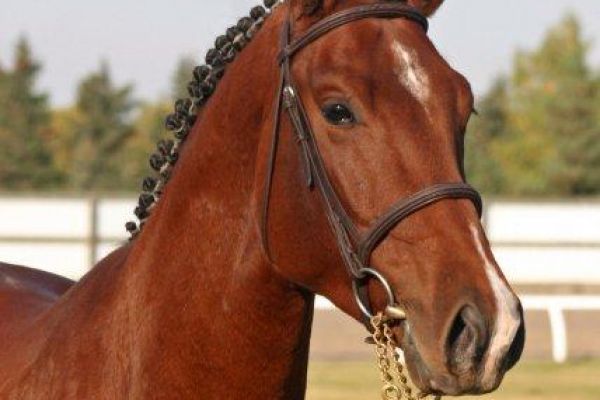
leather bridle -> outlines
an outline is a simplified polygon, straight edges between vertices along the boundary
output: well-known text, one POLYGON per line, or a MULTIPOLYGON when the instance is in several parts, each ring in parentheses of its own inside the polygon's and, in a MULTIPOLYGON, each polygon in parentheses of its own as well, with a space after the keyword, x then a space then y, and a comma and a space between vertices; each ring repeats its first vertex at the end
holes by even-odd
POLYGON ((443 199, 468 199, 473 202, 480 216, 482 211, 482 201, 479 193, 466 183, 444 183, 431 186, 395 203, 364 232, 360 232, 352 221, 334 189, 328 176, 309 120, 291 73, 291 60, 297 52, 322 36, 340 26, 366 18, 404 18, 419 24, 426 32, 428 28, 428 20, 414 8, 402 3, 383 3, 355 7, 334 14, 319 21, 293 42, 290 42, 291 23, 288 17, 282 32, 281 50, 278 59, 280 66, 280 79, 275 108, 274 123, 264 191, 264 200, 262 212, 262 239, 266 253, 270 257, 268 238, 268 219, 269 203, 279 137, 282 108, 286 110, 293 126, 299 146, 308 188, 318 187, 323 200, 327 217, 335 237, 342 258, 353 281, 353 287, 357 303, 367 322, 373 315, 366 286, 369 279, 377 279, 382 285, 387 295, 388 308, 398 307, 392 288, 385 277, 375 269, 369 266, 371 254, 388 233, 400 222, 412 214, 443 199))

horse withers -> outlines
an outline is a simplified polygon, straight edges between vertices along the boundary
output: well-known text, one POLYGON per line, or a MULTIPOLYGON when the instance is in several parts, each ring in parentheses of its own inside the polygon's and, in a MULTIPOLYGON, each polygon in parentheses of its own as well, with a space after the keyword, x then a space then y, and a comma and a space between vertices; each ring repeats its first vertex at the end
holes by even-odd
POLYGON ((169 398, 304 399, 314 295, 321 294, 358 321, 393 308, 403 316, 393 326, 394 340, 404 351, 410 376, 423 393, 458 395, 493 391, 517 361, 523 348, 524 332, 521 306, 495 261, 479 220, 480 196, 463 181, 463 135, 474 105, 468 82, 444 61, 426 35, 427 19, 443 2, 438 0, 380 2, 364 0, 266 0, 267 11, 260 6, 218 38, 204 65, 195 69, 189 99, 178 101, 166 124, 175 134, 175 140, 162 141, 150 162, 157 175, 145 179, 136 214, 143 224, 128 223, 134 238, 104 259, 77 283, 19 267, 0 266, 0 311, 8 310, 0 321, 0 399, 138 399, 169 398))

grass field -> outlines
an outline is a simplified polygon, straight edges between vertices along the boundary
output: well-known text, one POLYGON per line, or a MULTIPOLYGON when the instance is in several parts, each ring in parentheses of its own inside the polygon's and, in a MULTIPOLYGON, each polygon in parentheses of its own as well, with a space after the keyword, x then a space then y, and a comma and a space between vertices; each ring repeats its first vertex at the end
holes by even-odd
MULTIPOLYGON (((600 400, 600 361, 584 361, 559 365, 548 363, 536 363, 532 362, 522 363, 508 374, 499 392, 480 397, 467 397, 463 399, 494 400, 600 400)), ((372 363, 364 362, 313 362, 309 369, 308 400, 380 400, 379 390, 380 386, 374 360, 372 363)))

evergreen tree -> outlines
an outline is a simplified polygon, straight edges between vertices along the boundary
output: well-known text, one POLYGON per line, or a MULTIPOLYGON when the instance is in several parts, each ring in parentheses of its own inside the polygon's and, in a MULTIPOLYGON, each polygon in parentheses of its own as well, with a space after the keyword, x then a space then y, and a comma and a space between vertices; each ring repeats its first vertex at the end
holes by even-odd
POLYGON ((192 73, 196 62, 190 57, 181 57, 171 77, 171 99, 162 99, 155 102, 142 104, 134 122, 134 133, 125 145, 125 150, 119 158, 123 179, 123 190, 136 190, 144 176, 149 174, 148 160, 150 155, 154 150, 158 141, 166 138, 165 131, 165 118, 172 110, 174 100, 188 97, 187 86, 192 78, 192 73))
POLYGON ((134 133, 125 144, 121 153, 116 157, 116 161, 120 166, 120 171, 122 178, 122 186, 119 188, 125 191, 137 191, 143 178, 149 174, 150 170, 148 162, 150 155, 156 148, 156 143, 162 138, 166 138, 164 125, 165 118, 171 111, 172 107, 170 102, 160 102, 143 104, 140 109, 136 117, 134 124, 134 133))
POLYGON ((60 182, 61 177, 54 167, 52 156, 48 143, 51 132, 49 128, 50 114, 47 96, 36 89, 36 83, 41 67, 39 63, 33 59, 31 50, 28 42, 24 37, 18 41, 15 51, 12 69, 0 69, 0 144, 0 189, 9 190, 26 190, 52 187, 60 182))
POLYGON ((518 190, 538 194, 577 194, 593 192, 585 183, 590 161, 588 147, 600 138, 595 119, 594 99, 597 95, 586 59, 589 48, 581 37, 580 27, 575 17, 569 15, 558 25, 550 30, 542 45, 536 52, 518 54, 513 77, 513 125, 523 138, 514 137, 512 141, 513 153, 527 151, 527 156, 513 157, 516 175, 523 174, 530 177, 518 190))
POLYGON ((582 195, 600 193, 600 89, 599 80, 592 72, 587 61, 589 46, 582 38, 580 26, 574 16, 568 15, 555 27, 550 30, 539 49, 529 52, 520 52, 516 56, 512 75, 503 89, 495 86, 478 105, 481 112, 481 120, 474 122, 467 142, 471 152, 468 165, 475 184, 480 184, 487 192, 514 195, 582 195))
POLYGON ((508 92, 507 81, 503 78, 499 78, 478 105, 478 114, 473 116, 468 128, 465 140, 465 164, 467 177, 470 182, 481 191, 487 194, 498 194, 503 192, 506 184, 502 168, 495 155, 497 143, 507 136, 508 122, 508 92))
POLYGON ((123 176, 121 172, 121 167, 117 161, 119 153, 123 151, 123 146, 133 134, 132 115, 135 105, 132 95, 132 86, 116 87, 113 83, 107 65, 102 63, 101 68, 84 79, 79 85, 75 110, 72 122, 72 149, 73 149, 70 181, 71 187, 82 190, 95 190, 118 189, 123 186, 123 176))
POLYGON ((171 91, 171 95, 173 99, 185 98, 189 97, 187 89, 188 84, 192 79, 192 73, 196 63, 193 58, 187 56, 181 58, 178 63, 172 76, 171 91))

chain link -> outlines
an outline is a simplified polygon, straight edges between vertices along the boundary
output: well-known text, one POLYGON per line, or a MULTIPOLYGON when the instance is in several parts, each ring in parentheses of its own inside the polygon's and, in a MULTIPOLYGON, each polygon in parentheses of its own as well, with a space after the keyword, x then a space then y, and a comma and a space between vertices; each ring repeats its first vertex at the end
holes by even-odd
MULTIPOLYGON (((383 400, 417 400, 427 398, 426 394, 419 392, 414 394, 403 365, 396 350, 396 346, 391 329, 386 318, 382 312, 371 319, 371 324, 373 328, 372 338, 375 344, 375 351, 381 378, 383 385, 381 394, 383 400)), ((435 396, 434 400, 440 400, 441 396, 435 396)))

